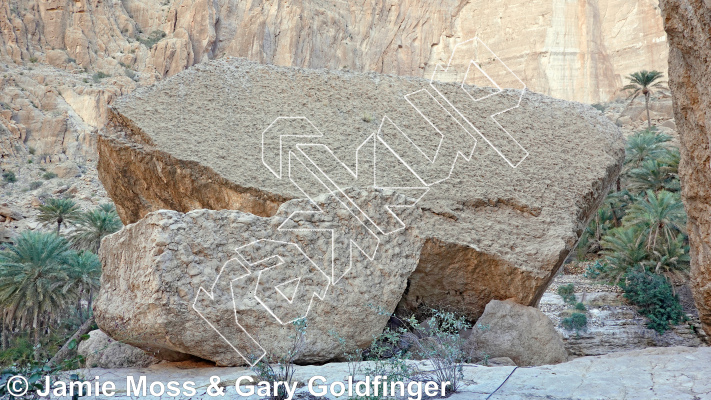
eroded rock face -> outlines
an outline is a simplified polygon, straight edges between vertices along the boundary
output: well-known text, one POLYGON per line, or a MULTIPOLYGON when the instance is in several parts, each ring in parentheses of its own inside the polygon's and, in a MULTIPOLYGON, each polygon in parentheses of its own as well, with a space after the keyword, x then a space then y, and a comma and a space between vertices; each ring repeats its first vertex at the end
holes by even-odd
POLYGON ((492 300, 486 307, 484 313, 473 328, 471 336, 467 340, 466 344, 474 353, 485 354, 491 357, 507 357, 514 361, 517 366, 533 366, 562 363, 568 360, 568 355, 561 336, 556 330, 551 320, 537 308, 523 306, 510 300, 504 301, 492 300))
MULTIPOLYGON (((175 360, 187 354, 214 361, 219 365, 241 365, 254 362, 265 353, 283 356, 292 344, 296 328, 291 322, 305 316, 307 324, 304 346, 297 361, 301 363, 319 363, 341 357, 344 352, 367 346, 383 329, 406 287, 408 277, 415 268, 422 244, 412 228, 421 213, 415 208, 402 209, 398 214, 410 227, 390 235, 375 235, 363 230, 333 194, 314 198, 323 213, 292 214, 310 207, 307 200, 295 200, 284 203, 275 217, 265 218, 238 211, 195 210, 186 214, 165 210, 157 211, 103 240, 100 253, 103 264, 102 287, 94 309, 97 324, 113 338, 151 352, 157 357, 175 360), (317 225, 322 229, 337 229, 333 241, 329 232, 311 230, 317 225), (337 256, 329 257, 334 248, 337 256), (357 247, 348 248, 350 241, 357 247)), ((349 197, 378 206, 378 216, 389 215, 383 205, 403 202, 404 197, 393 192, 348 190, 349 197)))
POLYGON ((663 0, 659 2, 664 16, 665 29, 669 37, 670 54, 669 65, 669 86, 672 92, 674 107, 675 122, 680 135, 680 145, 681 158, 679 173, 682 185, 682 197, 688 216, 688 230, 691 252, 691 285, 699 315, 706 332, 711 336, 711 119, 711 65, 708 61, 711 56, 711 34, 708 29, 711 24, 711 9, 708 1, 698 0, 663 0))
POLYGON ((89 333, 90 338, 85 340, 80 343, 77 350, 80 355, 84 356, 87 368, 125 368, 134 367, 138 368, 145 367, 158 363, 160 360, 138 348, 114 340, 100 330, 94 330, 89 333))
MULTIPOLYGON (((457 0, 369 1, 355 3, 308 1, 284 5, 274 0, 252 7, 251 3, 232 0, 133 0, 111 1, 73 0, 13 0, 0 3, 0 77, 0 153, 0 161, 6 158, 27 158, 30 149, 51 161, 92 159, 95 155, 95 131, 106 124, 107 106, 113 98, 211 59, 235 56, 275 65, 365 71, 431 78, 437 63, 446 63, 456 44, 477 35, 535 91, 568 100, 599 102, 618 97, 624 76, 640 68, 666 70, 667 47, 656 0, 603 0, 578 4, 561 0, 551 1, 509 0, 502 4, 481 0, 462 2, 457 0)), ((520 81, 504 74, 493 74, 493 79, 502 87, 518 87, 520 81)), ((497 64, 496 59, 481 60, 481 65, 497 64)))
MULTIPOLYGON (((423 305, 455 307, 475 321, 490 300, 512 298, 524 305, 535 305, 552 276, 577 241, 577 237, 619 173, 624 153, 619 129, 593 108, 522 91, 503 91, 435 82, 381 75, 274 67, 234 59, 207 63, 117 101, 111 117, 111 127, 99 138, 99 174, 124 223, 133 223, 154 210, 235 209, 268 218, 285 200, 334 191, 343 187, 397 187, 397 191, 419 200, 416 206, 425 212, 415 226, 425 243, 400 306, 409 310, 423 305), (498 126, 489 116, 516 106, 520 106, 497 116, 498 126)), ((359 205, 368 216, 368 204, 359 205)))
MULTIPOLYGON (((122 63, 141 73, 142 81, 173 75, 195 64, 225 56, 245 57, 260 62, 286 66, 356 70, 429 77, 437 62, 446 62, 456 42, 479 36, 537 91, 566 99, 592 102, 605 101, 618 94, 624 76, 644 66, 649 69, 665 70, 667 49, 656 1, 603 0, 578 4, 560 0, 550 1, 509 0, 502 4, 478 0, 467 2, 453 0, 369 1, 352 3, 305 1, 284 6, 273 0, 255 7, 251 3, 232 0, 125 0, 118 2, 98 2, 87 0, 26 0, 16 3, 4 2, 0 8, 0 55, 18 63, 35 58, 61 68, 79 66, 112 74, 123 74, 122 63)), ((502 87, 514 87, 518 82, 508 79, 502 87)))

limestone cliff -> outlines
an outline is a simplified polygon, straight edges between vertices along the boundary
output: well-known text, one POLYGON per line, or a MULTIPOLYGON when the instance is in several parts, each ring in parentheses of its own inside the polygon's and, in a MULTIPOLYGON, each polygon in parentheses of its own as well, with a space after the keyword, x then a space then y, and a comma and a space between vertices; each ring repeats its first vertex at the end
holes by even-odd
POLYGON ((18 63, 35 57, 61 67, 66 63, 63 52, 80 66, 94 70, 113 70, 122 63, 143 72, 160 76, 172 75, 194 64, 226 55, 244 57, 264 63, 313 68, 346 69, 417 76, 427 75, 438 61, 446 61, 454 44, 478 35, 535 91, 565 99, 592 102, 609 99, 620 87, 621 77, 641 67, 664 70, 666 62, 666 41, 656 0, 544 1, 512 0, 505 2, 438 0, 344 2, 340 1, 266 2, 227 0, 128 0, 109 2, 82 0, 21 1, 11 0, 0 5, 0 53, 18 63))
POLYGON ((670 39, 669 82, 673 97, 675 119, 679 131, 681 159, 679 173, 682 184, 682 196, 688 216, 688 231, 691 248, 691 282, 695 300, 702 323, 707 333, 711 334, 711 125, 711 65, 709 61, 711 54, 711 3, 707 0, 663 0, 661 3, 664 13, 665 28, 670 39))
MULTIPOLYGON (((478 35, 532 90, 559 98, 588 102, 605 101, 616 96, 626 74, 641 68, 666 70, 666 42, 655 0, 540 1, 510 0, 503 2, 448 0, 424 0, 397 2, 392 0, 342 1, 262 2, 227 0, 6 0, 0 3, 0 62, 0 72, 17 77, 21 71, 31 77, 21 82, 5 78, 0 84, 0 102, 4 103, 1 123, 10 134, 0 134, 0 150, 5 157, 28 152, 30 147, 54 160, 94 154, 94 132, 106 124, 107 106, 113 98, 204 61, 227 56, 238 56, 269 64, 315 68, 343 69, 430 77, 436 64, 446 62, 456 44, 478 35)), ((503 87, 519 87, 503 70, 491 78, 503 87)))

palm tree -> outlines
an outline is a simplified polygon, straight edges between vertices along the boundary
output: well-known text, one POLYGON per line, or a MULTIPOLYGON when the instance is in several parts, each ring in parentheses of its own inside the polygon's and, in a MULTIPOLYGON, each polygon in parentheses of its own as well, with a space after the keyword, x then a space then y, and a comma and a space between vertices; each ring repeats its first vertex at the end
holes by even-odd
POLYGON ((678 194, 664 190, 662 190, 656 193, 650 190, 646 191, 646 198, 641 199, 630 206, 623 220, 623 223, 638 226, 643 230, 642 235, 647 237, 646 244, 647 251, 651 251, 657 248, 657 244, 660 237, 665 239, 667 244, 676 237, 678 233, 683 233, 686 220, 686 215, 681 201, 678 194))
POLYGON ((645 99, 645 103, 648 122, 648 127, 651 127, 651 120, 649 110, 649 102, 650 96, 654 93, 655 89, 659 89, 663 88, 663 82, 655 82, 662 78, 664 74, 658 71, 651 71, 641 70, 643 71, 636 72, 628 76, 629 84, 623 87, 623 90, 631 91, 628 98, 631 98, 630 103, 635 100, 638 96, 643 95, 645 99))
POLYGON ((106 212, 112 212, 116 213, 116 209, 114 204, 112 203, 102 203, 104 204, 100 204, 98 208, 99 209, 106 212))
POLYGON ((671 282, 682 280, 686 280, 690 262, 689 247, 685 242, 684 235, 679 234, 672 240, 667 242, 654 251, 654 255, 653 260, 650 260, 649 264, 654 273, 665 275, 671 282))
POLYGON ((48 316, 55 315, 62 307, 66 300, 66 294, 60 289, 66 284, 68 277, 63 268, 64 262, 70 250, 66 240, 53 233, 26 231, 17 236, 16 243, 0 254, 0 305, 7 309, 12 310, 3 329, 7 329, 10 321, 16 318, 32 318, 32 326, 34 333, 35 357, 39 358, 40 334, 42 330, 41 324, 48 316))
POLYGON ((672 169, 662 161, 660 162, 653 159, 649 159, 644 161, 640 167, 632 169, 628 174, 628 188, 636 193, 643 192, 650 190, 657 192, 661 190, 676 191, 680 189, 678 179, 671 173, 672 169))
POLYGON ((72 237, 72 242, 78 247, 97 253, 100 245, 101 239, 109 234, 113 233, 121 229, 123 225, 112 205, 101 205, 97 209, 86 212, 80 215, 75 223, 76 227, 76 231, 72 237))
POLYGON ((40 213, 37 218, 41 222, 45 224, 56 223, 57 225, 57 234, 59 234, 62 223, 63 224, 71 223, 77 219, 80 212, 78 207, 74 201, 70 199, 59 199, 51 198, 47 200, 47 204, 39 206, 40 213))
POLYGON ((628 169, 639 168, 644 160, 653 159, 658 159, 668 154, 667 143, 671 140, 670 136, 657 132, 656 128, 650 128, 637 132, 628 138, 625 151, 625 164, 628 169))
POLYGON ((645 248, 644 243, 641 239, 640 231, 635 227, 623 227, 613 229, 602 239, 601 243, 603 250, 601 253, 605 256, 606 260, 609 265, 605 270, 601 278, 617 283, 630 269, 642 264, 649 257, 649 253, 645 248))
POLYGON ((88 251, 81 251, 79 252, 71 252, 66 258, 66 267, 68 275, 68 280, 62 290, 66 293, 75 293, 77 300, 77 311, 80 322, 84 322, 82 310, 82 300, 86 297, 87 305, 87 311, 90 312, 93 298, 93 293, 98 289, 100 284, 99 280, 101 275, 101 263, 99 259, 95 254, 88 251))

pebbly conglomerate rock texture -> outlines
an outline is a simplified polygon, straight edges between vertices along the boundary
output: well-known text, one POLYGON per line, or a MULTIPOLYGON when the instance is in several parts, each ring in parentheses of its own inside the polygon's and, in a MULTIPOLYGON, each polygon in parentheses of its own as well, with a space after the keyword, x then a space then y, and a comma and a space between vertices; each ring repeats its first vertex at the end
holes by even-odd
MULTIPOLYGON (((344 187, 393 187, 408 198, 420 199, 415 206, 424 213, 414 226, 424 243, 399 306, 404 310, 424 306, 451 307, 476 320, 491 299, 512 299, 524 305, 535 305, 617 176, 625 153, 619 129, 594 108, 517 90, 495 91, 491 89, 392 76, 266 66, 238 59, 209 62, 117 101, 112 110, 110 127, 99 137, 100 177, 125 223, 134 223, 153 211, 169 208, 183 213, 198 209, 234 209, 268 218, 287 200, 337 191, 344 187), (499 126, 490 116, 519 105, 496 116, 499 126)), ((385 232, 393 232, 398 222, 368 219, 385 232)), ((370 204, 354 202, 346 208, 354 209, 355 203, 368 217, 370 204)), ((105 252, 112 252, 110 241, 105 252)))
MULTIPOLYGON (((299 217, 292 214, 309 206, 308 200, 294 200, 284 203, 274 217, 266 218, 239 211, 194 210, 185 214, 168 210, 157 211, 103 240, 100 252, 103 266, 102 287, 94 309, 97 324, 114 339, 143 349, 160 358, 179 361, 190 355, 213 361, 222 366, 252 364, 262 357, 281 357, 296 345, 300 350, 297 363, 319 363, 342 357, 344 353, 365 347, 382 331, 406 288, 407 278, 415 268, 422 245, 413 228, 422 213, 416 208, 405 209, 398 215, 411 226, 391 235, 378 235, 377 252, 357 253, 349 260, 339 253, 334 265, 322 261, 333 245, 328 232, 307 230, 317 217, 324 223, 321 228, 348 229, 348 234, 334 238, 338 250, 351 240, 368 250, 365 238, 368 234, 357 227, 358 223, 344 210, 335 195, 323 195, 314 199, 324 214, 307 213, 299 217), (304 341, 300 343, 294 321, 304 317, 306 322, 304 341), (330 279, 335 269, 338 279, 330 279)), ((402 201, 402 195, 380 190, 348 190, 349 196, 377 205, 402 201)))
POLYGON ((711 65, 709 61, 711 54, 711 8, 708 1, 696 0, 661 0, 660 5, 663 12, 665 28, 669 38, 670 51, 669 66, 669 85, 673 98, 675 120, 680 136, 681 159, 679 173, 682 184, 682 197, 688 216, 688 227, 691 261, 691 285, 701 321, 707 334, 711 335, 711 65))

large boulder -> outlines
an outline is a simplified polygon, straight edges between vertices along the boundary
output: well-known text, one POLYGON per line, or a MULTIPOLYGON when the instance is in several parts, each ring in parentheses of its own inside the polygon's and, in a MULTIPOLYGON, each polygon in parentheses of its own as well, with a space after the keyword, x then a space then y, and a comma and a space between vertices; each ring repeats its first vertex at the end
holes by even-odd
MULTIPOLYGON (((294 200, 284 203, 275 217, 265 218, 238 211, 195 210, 185 214, 168 210, 157 211, 103 239, 100 254, 103 265, 101 288, 94 310, 97 324, 112 337, 150 352, 163 359, 176 360, 192 355, 224 365, 254 364, 263 355, 283 356, 296 344, 300 349, 297 362, 319 363, 342 357, 344 352, 367 346, 374 336, 382 331, 406 288, 407 279, 416 266, 423 242, 412 232, 420 211, 414 208, 401 209, 397 215, 410 226, 394 235, 375 235, 359 227, 360 222, 343 208, 336 195, 322 195, 313 199, 323 212, 295 213, 311 206, 307 200, 294 200), (298 327, 292 323, 306 316, 306 328, 303 344, 296 341, 298 327), (337 229, 333 239, 326 229, 337 229), (336 258, 329 257, 335 249, 336 258), (319 230, 313 230, 320 220, 319 230)), ((349 197, 374 205, 373 216, 380 220, 387 218, 385 204, 402 204, 403 195, 378 190, 364 191, 347 190, 349 197)))
POLYGON ((466 345, 470 352, 495 358, 500 357, 507 357, 514 361, 518 366, 534 366, 560 363, 567 361, 568 357, 561 335, 557 332, 553 323, 546 315, 536 308, 524 306, 509 300, 504 301, 492 300, 486 307, 484 313, 478 321, 467 340, 466 345))
MULTIPOLYGON (((420 198, 417 205, 424 213, 415 226, 424 243, 400 306, 405 310, 427 305, 459 310, 475 321, 490 300, 512 298, 524 305, 535 305, 618 175, 624 157, 623 140, 618 128, 594 108, 519 90, 496 90, 466 85, 475 74, 450 67, 447 75, 466 77, 465 85, 384 75, 278 67, 234 59, 207 62, 114 102, 108 128, 99 136, 99 175, 125 224, 133 223, 155 210, 233 209, 264 217, 274 216, 279 206, 289 200, 337 190, 344 187, 392 187, 411 198, 420 198), (305 182, 318 176, 321 182, 305 182)), ((356 205, 368 216, 367 204, 356 205)), ((456 57, 468 57, 473 51, 456 57)))
POLYGON ((160 362, 160 360, 138 348, 120 342, 113 339, 100 330, 89 331, 89 338, 80 342, 77 350, 80 355, 84 356, 87 368, 113 368, 146 367, 160 362))
POLYGON ((711 18, 711 9, 707 0, 660 0, 670 49, 669 66, 669 86, 672 93, 675 121, 680 137, 680 148, 681 158, 679 173, 682 185, 682 197, 688 216, 688 229, 691 258, 691 286, 702 324, 707 334, 711 335, 711 62, 711 34, 708 29, 711 18))

